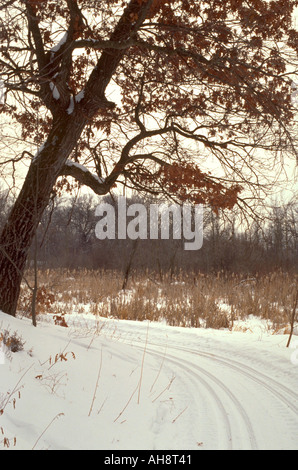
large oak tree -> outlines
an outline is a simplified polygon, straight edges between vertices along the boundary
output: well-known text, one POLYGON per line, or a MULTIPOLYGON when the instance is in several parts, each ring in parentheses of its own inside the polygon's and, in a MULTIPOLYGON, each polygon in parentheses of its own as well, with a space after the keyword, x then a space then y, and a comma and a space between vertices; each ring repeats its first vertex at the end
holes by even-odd
POLYGON ((291 96, 293 78, 296 73, 298 38, 293 26, 293 13, 298 2, 291 0, 204 0, 6 0, 0 0, 0 77, 6 89, 6 101, 0 107, 2 117, 11 121, 19 133, 18 138, 27 145, 17 156, 0 155, 1 169, 10 164, 11 172, 21 160, 30 163, 20 191, 0 237, 0 310, 15 316, 21 281, 29 249, 43 213, 51 198, 70 178, 91 188, 96 194, 105 195, 118 183, 144 191, 164 194, 181 202, 187 200, 212 206, 215 210, 248 204, 242 195, 247 185, 259 188, 261 172, 265 177, 270 165, 288 154, 295 154, 294 117, 291 96), (207 167, 216 160, 222 172, 215 174, 207 167))

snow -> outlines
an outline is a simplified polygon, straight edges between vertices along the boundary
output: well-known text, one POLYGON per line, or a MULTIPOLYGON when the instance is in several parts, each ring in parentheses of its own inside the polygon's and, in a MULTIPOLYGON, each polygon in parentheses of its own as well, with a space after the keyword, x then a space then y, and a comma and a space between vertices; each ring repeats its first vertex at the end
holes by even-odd
POLYGON ((93 178, 100 184, 104 184, 105 182, 105 178, 100 177, 95 174, 92 174, 93 178))
POLYGON ((76 162, 70 161, 72 160, 67 160, 66 163, 66 165, 70 167, 72 166, 78 168, 82 171, 84 172, 88 172, 89 170, 84 166, 76 162))
POLYGON ((98 183, 103 184, 105 181, 105 179, 100 177, 93 173, 90 173, 88 169, 84 166, 76 162, 70 161, 72 160, 67 160, 66 163, 66 165, 70 167, 73 166, 77 168, 86 173, 88 172, 98 183))
POLYGON ((67 112, 69 115, 73 113, 73 111, 74 113, 75 103, 79 103, 84 97, 85 95, 85 91, 83 88, 75 97, 74 99, 72 95, 70 98, 70 103, 68 107, 67 112))
POLYGON ((68 33, 66 32, 62 37, 58 44, 56 45, 51 49, 51 53, 55 53, 59 51, 62 46, 66 43, 68 37, 68 33))
POLYGON ((60 94, 56 86, 53 82, 50 82, 50 87, 52 91, 53 97, 55 100, 59 100, 60 98, 60 94))
POLYGON ((45 143, 43 143, 39 148, 34 156, 32 161, 35 162, 39 157, 39 156, 45 147, 45 143))
POLYGON ((47 450, 77 450, 102 449, 107 451, 168 449, 183 450, 281 450, 298 449, 297 336, 292 338, 292 348, 285 348, 289 335, 272 335, 268 329, 263 328, 252 318, 250 329, 234 330, 188 329, 168 326, 164 323, 124 321, 103 318, 88 314, 70 314, 65 316, 68 328, 54 324, 52 315, 39 316, 37 329, 28 318, 14 318, 0 312, 0 333, 4 331, 15 332, 25 341, 24 350, 13 353, 5 350, 4 364, 0 365, 0 448, 47 450))
POLYGON ((69 115, 73 113, 74 109, 74 100, 72 96, 70 98, 70 102, 69 106, 67 110, 67 112, 69 115))
POLYGON ((83 88, 75 97, 75 101, 78 103, 84 98, 85 94, 85 90, 83 88))

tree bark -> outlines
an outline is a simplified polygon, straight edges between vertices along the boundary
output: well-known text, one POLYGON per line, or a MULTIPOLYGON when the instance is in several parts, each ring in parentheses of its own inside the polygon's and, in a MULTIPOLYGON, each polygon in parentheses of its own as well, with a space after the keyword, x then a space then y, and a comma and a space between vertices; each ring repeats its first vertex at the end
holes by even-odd
MULTIPOLYGON (((45 103, 51 111, 55 119, 47 140, 32 162, 20 193, 0 237, 0 310, 15 317, 21 282, 29 250, 43 213, 48 203, 52 190, 57 179, 63 173, 63 169, 85 126, 101 110, 113 106, 105 97, 105 90, 126 50, 130 45, 130 40, 145 19, 150 10, 153 0, 130 0, 112 34, 109 40, 124 44, 123 48, 104 51, 98 61, 97 65, 93 70, 84 89, 84 98, 78 103, 74 103, 73 110, 68 113, 65 108, 64 100, 54 100, 51 94, 44 96, 45 103)), ((43 70, 45 57, 37 20, 28 2, 29 14, 29 26, 34 38, 40 68, 43 70)))
POLYGON ((74 115, 64 116, 56 121, 45 144, 32 161, 22 189, 16 201, 0 237, 0 273, 1 277, 0 290, 0 309, 5 313, 15 316, 21 283, 29 250, 43 213, 48 203, 54 185, 67 159, 74 147, 85 125, 85 120, 83 116, 74 115))

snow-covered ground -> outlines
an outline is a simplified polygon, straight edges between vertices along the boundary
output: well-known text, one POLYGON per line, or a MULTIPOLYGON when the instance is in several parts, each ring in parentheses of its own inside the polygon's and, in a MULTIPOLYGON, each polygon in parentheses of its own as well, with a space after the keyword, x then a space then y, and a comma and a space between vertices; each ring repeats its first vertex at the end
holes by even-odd
POLYGON ((298 336, 293 336, 291 349, 285 346, 289 335, 272 335, 262 323, 252 321, 243 326, 235 325, 235 331, 169 327, 163 323, 136 322, 109 320, 88 315, 69 315, 66 320, 69 327, 65 328, 41 319, 37 328, 32 328, 30 320, 12 318, 0 312, 0 331, 16 332, 25 342, 24 351, 0 354, 0 398, 0 449, 51 449, 157 450, 274 449, 298 449, 298 336))

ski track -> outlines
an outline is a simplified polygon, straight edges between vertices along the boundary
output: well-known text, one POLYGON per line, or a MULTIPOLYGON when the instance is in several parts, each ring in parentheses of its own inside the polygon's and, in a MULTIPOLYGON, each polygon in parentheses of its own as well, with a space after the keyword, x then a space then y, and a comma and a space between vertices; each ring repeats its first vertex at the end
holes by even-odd
MULTIPOLYGON (((184 379, 186 375, 193 377, 197 386, 198 386, 196 392, 203 386, 208 394, 209 399, 213 399, 221 417, 217 416, 216 425, 217 429, 219 426, 223 429, 217 430, 220 435, 224 435, 222 439, 218 439, 218 446, 221 447, 223 439, 227 442, 222 446, 228 450, 233 450, 234 447, 233 442, 233 426, 229 414, 226 410, 221 392, 225 393, 234 405, 237 413, 243 421, 244 426, 246 427, 249 440, 251 444, 251 450, 257 450, 257 445, 254 433, 249 419, 244 409, 241 404, 230 390, 219 380, 217 378, 200 367, 192 365, 194 364, 185 360, 179 360, 177 356, 168 355, 167 358, 170 363, 178 367, 183 371, 184 379), (220 391, 216 392, 215 390, 214 383, 220 391), (206 376, 208 380, 203 379, 202 374, 206 376)), ((159 353, 148 351, 149 354, 161 357, 159 353)), ((175 367, 175 373, 177 373, 177 368, 175 367)), ((189 379, 187 381, 188 384, 189 379)))
MULTIPOLYGON (((180 384, 188 389, 189 405, 192 411, 190 427, 200 430, 201 439, 205 441, 203 448, 234 450, 255 450, 285 448, 297 449, 298 411, 298 393, 256 368, 265 366, 265 362, 255 361, 254 367, 246 363, 248 359, 244 355, 237 360, 232 358, 231 350, 220 350, 221 355, 201 349, 174 345, 168 345, 166 356, 161 350, 161 344, 155 341, 146 346, 146 354, 162 359, 165 355, 164 365, 171 369, 172 373, 179 377, 180 384), (271 435, 272 425, 276 431, 276 438, 272 441, 271 435), (201 430, 209 428, 210 432, 210 440, 201 430), (202 402, 207 403, 204 415, 202 417, 202 402)), ((122 341, 144 350, 144 341, 142 337, 129 338, 129 333, 126 337, 120 336, 122 341)), ((217 343, 221 349, 225 345, 217 343)))
MULTIPOLYGON (((67 342, 67 347, 76 352, 77 360, 72 369, 68 363, 68 389, 63 383, 65 395, 55 397, 50 393, 48 404, 33 425, 31 406, 35 411, 35 403, 30 392, 30 385, 35 392, 40 393, 35 374, 40 372, 39 368, 32 372, 32 384, 28 373, 26 378, 29 391, 22 393, 22 400, 26 401, 26 407, 9 407, 3 415, 5 432, 18 437, 18 447, 30 448, 45 428, 46 432, 45 440, 41 439, 37 446, 44 448, 97 448, 101 446, 113 449, 129 449, 137 440, 137 448, 191 450, 298 450, 298 396, 297 367, 290 360, 291 350, 285 350, 284 338, 276 338, 245 335, 224 331, 220 332, 166 327, 146 322, 103 321, 100 330, 100 336, 89 336, 95 321, 92 317, 89 325, 84 318, 82 323, 74 322, 66 337, 63 330, 53 330, 48 343, 48 331, 24 330, 37 357, 50 357, 53 342, 56 350, 67 342), (104 347, 106 364, 111 370, 104 370, 105 384, 111 395, 109 400, 101 387, 97 390, 100 407, 98 419, 107 424, 106 433, 98 442, 98 425, 96 412, 87 418, 81 410, 85 405, 84 397, 94 394, 94 384, 89 383, 94 370, 86 371, 85 362, 98 357, 104 347), (135 386, 136 374, 141 373, 138 388, 141 406, 131 401, 131 383, 135 386), (110 422, 117 405, 124 414, 122 420, 110 422), (86 431, 83 445, 81 433, 76 424, 78 420, 86 431), (64 417, 48 428, 62 408, 64 417), (115 390, 116 376, 124 391, 115 390), (40 333, 44 335, 45 345, 40 346, 40 333), (81 370, 83 376, 78 378, 77 370, 81 370), (67 437, 62 445, 60 436, 67 437), (74 397, 73 390, 78 390, 74 397), (127 392, 130 400, 126 401, 127 392)), ((24 350, 15 366, 15 370, 24 366, 21 359, 28 365, 32 358, 24 350)), ((7 387, 14 382, 14 374, 7 367, 2 370, 7 378, 7 387)), ((15 328, 21 325, 14 319, 15 328)))

